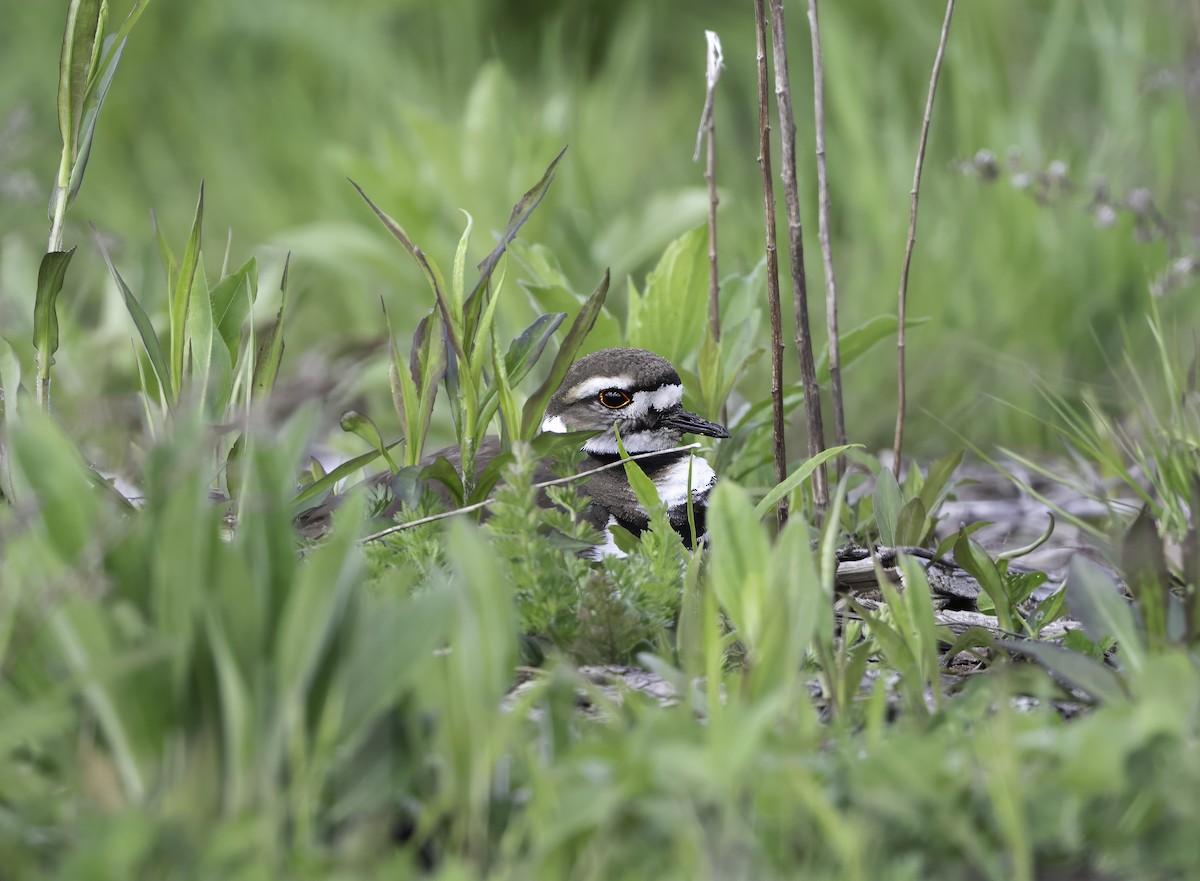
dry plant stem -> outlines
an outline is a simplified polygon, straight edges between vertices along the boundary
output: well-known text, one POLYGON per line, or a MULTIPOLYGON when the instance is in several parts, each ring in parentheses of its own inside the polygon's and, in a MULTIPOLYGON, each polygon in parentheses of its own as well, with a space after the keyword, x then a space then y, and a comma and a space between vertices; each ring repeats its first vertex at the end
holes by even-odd
MULTIPOLYGON (((808 17, 812 44, 815 134, 819 200, 818 205, 819 239, 824 271, 830 379, 834 422, 834 446, 847 445, 842 387, 841 383, 836 280, 831 248, 829 225, 829 198, 825 142, 823 55, 821 47, 817 0, 808 0, 808 17)), ((845 470, 845 457, 837 457, 836 462, 836 474, 839 481, 845 470)))
MULTIPOLYGON (((808 435, 808 454, 811 459, 825 448, 819 386, 817 382, 808 312, 807 290, 795 156, 795 126, 788 69, 783 0, 770 0, 775 78, 775 92, 780 125, 781 151, 781 175, 787 216, 789 253, 796 327, 796 344, 800 365, 808 435)), ((828 504, 827 472, 823 463, 812 476, 813 501, 818 510, 823 510, 828 504)))
POLYGON ((706 134, 706 160, 705 177, 709 194, 709 321, 714 340, 719 342, 720 336, 718 255, 717 248, 717 227, 716 218, 719 201, 715 180, 715 121, 710 111, 706 134))
POLYGON ((719 37, 713 31, 706 31, 707 48, 706 81, 706 97, 693 161, 698 161, 703 138, 706 157, 704 177, 707 185, 709 198, 709 322, 714 341, 720 340, 719 293, 719 282, 717 248, 717 228, 716 217, 719 200, 715 180, 715 90, 719 77, 723 59, 719 37))
MULTIPOLYGON (((699 448, 700 444, 695 443, 664 450, 635 454, 598 467, 562 478, 532 484, 532 488, 539 489, 565 484, 623 465, 628 462, 673 452, 693 451, 699 448)), ((479 510, 495 502, 495 498, 489 498, 480 502, 449 511, 436 514, 392 526, 362 538, 360 542, 365 544, 408 529, 479 510)))
MULTIPOLYGON (((773 452, 776 483, 781 482, 786 478, 786 449, 784 433, 782 362, 783 347, 775 221, 775 209, 770 150, 770 132, 768 102, 765 0, 754 0, 757 56, 759 126, 759 162, 762 178, 765 224, 765 246, 767 262, 767 290, 771 332, 771 348, 773 423, 773 452)), ((781 498, 776 510, 777 526, 782 527, 787 518, 787 502, 781 498)))
POLYGON ((893 452, 893 473, 898 479, 900 474, 906 404, 905 333, 907 291, 912 254, 915 242, 920 183, 934 102, 955 4, 955 0, 948 0, 937 51, 933 66, 921 130, 911 193, 910 218, 898 294, 897 365, 898 400, 893 452))

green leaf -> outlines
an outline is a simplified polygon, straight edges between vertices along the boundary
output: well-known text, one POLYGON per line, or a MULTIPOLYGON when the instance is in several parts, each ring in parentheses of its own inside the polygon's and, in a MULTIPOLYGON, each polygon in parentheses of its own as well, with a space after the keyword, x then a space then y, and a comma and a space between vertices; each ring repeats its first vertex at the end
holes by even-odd
POLYGON ((236 271, 220 280, 210 293, 214 321, 228 352, 235 358, 240 347, 244 323, 256 298, 258 281, 258 261, 252 257, 236 271))
POLYGON ((712 545, 709 584, 719 602, 726 610, 738 631, 749 644, 755 644, 763 630, 765 619, 771 612, 767 595, 767 564, 771 554, 769 541, 744 489, 730 481, 719 481, 713 491, 708 509, 708 521, 712 545))
POLYGON ((610 273, 606 270, 600 284, 584 303, 572 324, 557 353, 548 376, 527 400, 522 413, 521 439, 530 439, 538 427, 548 401, 561 384, 576 355, 600 312, 609 288, 610 273))
POLYGON ((176 392, 176 401, 183 387, 184 366, 188 348, 187 321, 196 272, 200 259, 201 237, 204 197, 204 186, 202 182, 191 231, 185 249, 177 282, 169 303, 171 370, 171 386, 176 392))
POLYGON ((190 300, 190 306, 187 311, 187 337, 189 344, 191 377, 193 385, 198 386, 199 404, 202 413, 206 404, 213 356, 214 341, 224 346, 216 334, 204 265, 197 263, 194 286, 197 295, 190 300))
POLYGON ((954 546, 954 562, 977 580, 994 605, 1000 627, 1011 632, 1015 630, 1013 612, 1004 584, 1002 576, 994 561, 980 545, 969 538, 965 532, 960 532, 954 546))
POLYGON ((290 251, 284 263, 280 286, 281 296, 280 305, 275 319, 260 341, 254 366, 253 389, 255 397, 262 399, 273 389, 278 376, 285 348, 283 326, 288 297, 288 279, 290 263, 290 251))
MULTIPOLYGON (((839 347, 840 367, 843 371, 850 365, 864 355, 878 343, 896 334, 898 323, 896 315, 879 315, 843 334, 839 334, 839 347)), ((827 346, 821 352, 816 365, 818 382, 823 384, 829 382, 829 355, 827 346)), ((916 327, 929 321, 929 317, 906 318, 906 329, 916 327)))
POLYGON ((961 463, 964 454, 963 450, 958 450, 936 460, 929 468, 920 492, 919 497, 927 513, 931 515, 936 512, 948 482, 961 463))
POLYGON ((454 350, 459 357, 465 360, 465 354, 462 344, 462 331, 457 313, 453 312, 444 292, 444 280, 436 267, 396 221, 378 207, 352 179, 351 184, 368 205, 391 235, 408 251, 421 268, 434 295, 447 329, 454 350))
POLYGON ((942 558, 951 552, 960 535, 965 535, 969 536, 992 524, 987 521, 978 521, 962 528, 957 532, 950 535, 943 539, 938 545, 935 551, 936 558, 942 558))
POLYGON ((421 480, 433 480, 443 485, 449 493, 453 507, 460 507, 464 504, 463 482, 460 473, 450 461, 444 456, 439 456, 430 463, 424 466, 419 475, 421 480))
POLYGON ((75 446, 50 419, 36 412, 9 426, 9 437, 18 501, 28 500, 34 507, 42 536, 50 548, 66 563, 74 564, 87 547, 96 540, 97 519, 99 512, 97 493, 93 490, 89 472, 75 446))
POLYGON ((121 293, 127 310, 134 323, 157 379, 163 400, 169 403, 173 401, 175 387, 172 383, 169 365, 158 336, 149 317, 116 269, 104 244, 97 233, 96 238, 104 260, 121 293))
POLYGON ((1045 668, 1087 693, 1100 702, 1110 704, 1127 703, 1127 698, 1120 680, 1112 670, 1104 664, 1078 652, 1063 648, 1053 643, 1030 640, 1019 641, 1011 640, 1002 640, 997 643, 1011 652, 1029 656, 1045 668))
POLYGON ((521 228, 543 200, 554 178, 555 169, 567 150, 565 146, 551 162, 537 183, 527 191, 513 208, 508 222, 495 248, 478 266, 480 278, 464 305, 463 310, 464 327, 467 335, 472 336, 476 333, 483 292, 487 289, 492 272, 521 228))
POLYGON ((682 363, 695 352, 697 340, 702 339, 707 321, 708 279, 707 248, 707 228, 702 226, 689 231, 669 244, 655 268, 647 277, 644 294, 636 295, 631 292, 627 324, 629 343, 661 355, 677 365, 682 363))
POLYGON ((873 509, 881 544, 887 547, 896 547, 896 530, 902 506, 902 498, 900 488, 890 469, 880 468, 876 475, 876 484, 873 496, 873 509))
POLYGON ((53 363, 53 354, 57 351, 59 344, 59 329, 56 309, 57 299, 62 289, 67 269, 76 248, 66 251, 55 251, 46 253, 41 262, 39 269, 34 312, 34 329, 33 342, 38 352, 44 357, 47 364, 53 363))
MULTIPOLYGON (((292 511, 297 512, 304 505, 333 489, 338 482, 375 461, 382 454, 377 449, 363 454, 345 462, 305 487, 291 501, 292 511)), ((387 445, 388 450, 392 449, 404 441, 400 440, 387 445)))
POLYGON ((664 507, 663 503, 653 482, 636 461, 629 460, 629 455, 624 446, 618 430, 614 424, 619 454, 621 458, 625 460, 623 467, 628 481, 641 507, 648 512, 654 512, 664 507))
POLYGON ((357 580, 363 559, 357 540, 357 530, 362 517, 361 496, 354 496, 334 513, 334 523, 330 537, 311 552, 298 568, 296 581, 290 588, 282 611, 274 654, 280 689, 292 701, 299 701, 307 692, 321 658, 345 610, 346 601, 357 580))
POLYGON ((67 19, 60 56, 57 107, 60 133, 68 156, 74 160, 88 82, 97 66, 108 11, 106 0, 71 0, 67 14, 67 19))
POLYGON ((538 316, 522 333, 512 340, 504 359, 506 373, 512 386, 518 385, 536 364, 554 333, 567 317, 567 313, 547 313, 538 316))
POLYGON ((461 313, 465 294, 465 260, 473 224, 473 219, 470 213, 462 211, 468 220, 457 247, 453 266, 451 292, 456 313, 461 313))
POLYGON ((920 498, 911 498, 902 508, 897 517, 895 529, 895 538, 896 546, 900 547, 915 546, 920 544, 926 530, 926 510, 920 498))
POLYGON ((862 444, 851 444, 827 449, 804 462, 767 493, 754 509, 754 515, 756 522, 760 520, 770 512, 778 502, 811 476, 820 465, 850 449, 861 448, 862 444))
POLYGON ((355 434, 368 442, 387 462, 394 475, 399 469, 391 457, 376 425, 371 419, 353 410, 349 410, 342 414, 340 421, 340 426, 343 431, 355 434))
POLYGON ((1101 643, 1110 637, 1116 640, 1120 650, 1119 655, 1134 672, 1142 668, 1146 653, 1145 637, 1128 602, 1122 595, 1113 577, 1093 561, 1078 555, 1071 560, 1065 585, 1066 600, 1072 615, 1081 622, 1086 633, 1094 643, 1101 643))
MULTIPOLYGON (((0 426, 3 426, 6 417, 13 416, 17 413, 18 399, 21 388, 21 365, 14 349, 7 339, 0 337, 0 426)), ((5 460, 0 455, 0 466, 5 460)))

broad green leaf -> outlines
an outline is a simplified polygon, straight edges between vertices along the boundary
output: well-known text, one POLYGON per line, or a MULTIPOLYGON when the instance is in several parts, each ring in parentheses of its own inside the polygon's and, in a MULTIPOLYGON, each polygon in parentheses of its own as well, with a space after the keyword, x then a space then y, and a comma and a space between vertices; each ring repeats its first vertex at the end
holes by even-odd
POLYGON ((46 253, 41 262, 39 269, 34 312, 34 330, 33 343, 47 364, 53 364, 53 356, 59 346, 59 329, 56 309, 57 299, 62 289, 67 269, 76 248, 66 251, 55 251, 46 253))
POLYGON ((274 653, 279 686, 290 701, 301 701, 306 694, 321 658, 344 613, 347 599, 357 581, 362 565, 362 554, 356 539, 362 516, 362 498, 354 495, 336 511, 330 537, 311 552, 297 568, 297 578, 290 588, 283 608, 274 653))
POLYGON ((235 358, 241 343, 243 326, 257 295, 258 271, 257 260, 252 257, 236 271, 220 280, 210 293, 214 321, 229 353, 235 358))
POLYGON ((801 517, 793 517, 788 521, 771 551, 767 566, 767 587, 769 608, 760 642, 754 646, 754 664, 750 670, 751 692, 762 696, 781 687, 788 687, 796 682, 796 673, 816 634, 826 619, 832 619, 828 596, 820 580, 813 555, 808 526, 801 517))
POLYGON ((176 392, 176 400, 183 387, 184 366, 188 348, 187 318, 190 307, 197 267, 200 261, 201 233, 204 199, 204 187, 202 183, 191 230, 184 253, 176 285, 169 301, 170 332, 171 386, 176 392))
MULTIPOLYGON (((843 371, 850 365, 863 356, 878 343, 896 334, 898 321, 895 315, 879 315, 859 326, 839 335, 839 349, 840 367, 843 371)), ((822 384, 829 382, 829 355, 827 345, 818 358, 816 366, 818 382, 822 384)), ((906 328, 912 328, 930 321, 928 317, 908 317, 906 321, 906 328)))
POLYGON ((18 501, 36 501, 36 513, 43 538, 65 563, 73 564, 88 545, 94 541, 99 511, 97 494, 93 489, 88 470, 75 446, 49 419, 35 413, 24 417, 20 423, 10 424, 8 441, 11 449, 14 479, 17 483, 18 501))
POLYGON ((550 372, 544 381, 527 400, 522 413, 521 439, 530 439, 539 425, 548 400, 558 388, 580 349, 604 303, 609 287, 610 275, 607 269, 600 284, 580 309, 560 347, 552 364, 550 372))
POLYGON ((1087 693, 1100 702, 1109 704, 1126 703, 1128 699, 1120 680, 1111 668, 1081 653, 1047 642, 1032 640, 1002 640, 997 643, 1011 652, 1029 656, 1046 669, 1087 693))
POLYGON ((897 547, 906 547, 920 545, 926 529, 926 510, 920 498, 911 498, 901 509, 897 517, 895 529, 895 542, 897 547))
POLYGON ((423 467, 420 473, 421 480, 433 480, 443 485, 449 493, 453 507, 461 507, 464 503, 463 483, 461 474, 445 456, 439 456, 423 467))
POLYGON ((730 481, 720 481, 713 491, 708 509, 708 522, 712 545, 709 583, 718 601, 726 610, 738 631, 749 644, 754 644, 761 634, 765 617, 772 614, 767 597, 767 564, 770 557, 770 543, 744 489, 730 481))
POLYGON ((61 139, 72 162, 76 153, 87 85, 98 65, 108 11, 106 0, 71 0, 68 7, 66 24, 60 56, 57 108, 61 139))
POLYGON ((707 322, 708 294, 707 233, 706 227, 696 227, 668 245, 654 270, 647 276, 644 294, 630 296, 627 325, 629 344, 656 352, 677 365, 689 360, 704 335, 707 322))
POLYGON ((149 317, 116 269, 106 248, 97 236, 101 252, 107 266, 122 295, 127 310, 133 320, 158 382, 163 399, 169 402, 174 400, 174 392, 168 362, 149 317))
POLYGON ((283 327, 288 297, 288 280, 290 261, 290 252, 285 260, 280 284, 281 298, 276 318, 260 340, 254 366, 253 389, 255 397, 261 399, 268 395, 274 387, 282 361, 285 346, 283 327))
POLYGON ((954 558, 956 563, 978 581, 984 591, 993 603, 1000 627, 1011 632, 1015 631, 1014 615, 1001 574, 995 563, 983 548, 967 536, 966 532, 960 532, 954 546, 954 558))
POLYGON ((770 512, 778 502, 811 476, 820 465, 850 449, 861 448, 862 444, 851 444, 827 449, 803 463, 767 493, 754 509, 755 520, 760 520, 770 512))
POLYGON ((1093 561, 1077 554, 1070 564, 1064 589, 1068 606, 1072 615, 1081 622, 1086 633, 1096 643, 1102 643, 1109 638, 1115 639, 1119 647, 1119 656, 1135 672, 1141 669, 1146 656, 1146 639, 1133 611, 1112 576, 1093 561))
POLYGON ((1121 540, 1120 549, 1121 570, 1125 581, 1141 613, 1147 635, 1151 642, 1161 644, 1167 640, 1167 611, 1170 595, 1170 575, 1162 538, 1149 506, 1143 506, 1121 540))
POLYGON ((896 530, 902 506, 902 497, 900 488, 894 476, 888 468, 880 468, 876 475, 876 484, 873 496, 873 509, 881 544, 887 547, 896 547, 896 530))

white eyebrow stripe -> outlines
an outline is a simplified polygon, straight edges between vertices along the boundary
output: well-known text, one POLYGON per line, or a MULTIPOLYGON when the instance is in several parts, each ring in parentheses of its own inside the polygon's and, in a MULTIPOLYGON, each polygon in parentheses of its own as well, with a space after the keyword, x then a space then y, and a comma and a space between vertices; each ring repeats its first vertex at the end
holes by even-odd
POLYGON ((553 433, 568 433, 568 429, 560 415, 544 417, 540 427, 542 432, 553 433))
POLYGON ((619 376, 599 376, 588 379, 575 386, 571 391, 569 398, 572 402, 593 396, 606 389, 621 388, 627 388, 633 385, 633 378, 626 375, 619 376))
POLYGON ((632 404, 627 408, 630 418, 645 415, 651 408, 662 413, 681 405, 683 389, 679 384, 663 385, 652 391, 639 391, 634 393, 632 397, 632 404))

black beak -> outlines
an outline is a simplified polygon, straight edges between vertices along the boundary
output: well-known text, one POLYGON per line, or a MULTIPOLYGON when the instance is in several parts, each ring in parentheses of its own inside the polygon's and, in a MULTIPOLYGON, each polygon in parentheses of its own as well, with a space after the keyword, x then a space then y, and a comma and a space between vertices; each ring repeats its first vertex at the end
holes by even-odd
POLYGON ((706 420, 681 408, 665 416, 662 421, 663 425, 684 433, 696 434, 719 438, 728 438, 729 434, 726 428, 718 424, 706 420))

